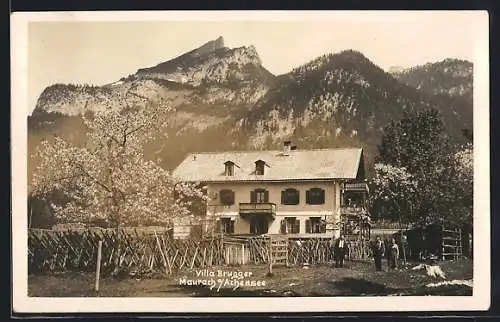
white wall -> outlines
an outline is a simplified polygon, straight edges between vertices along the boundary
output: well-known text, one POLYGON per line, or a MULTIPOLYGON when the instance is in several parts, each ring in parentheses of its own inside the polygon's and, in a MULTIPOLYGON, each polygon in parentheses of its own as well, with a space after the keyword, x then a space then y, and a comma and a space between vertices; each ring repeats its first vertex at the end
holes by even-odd
MULTIPOLYGON (((340 204, 340 191, 338 183, 331 181, 320 181, 316 182, 268 183, 245 182, 239 183, 216 183, 208 184, 208 193, 211 199, 215 192, 218 198, 208 201, 207 215, 217 217, 224 216, 233 218, 235 221, 235 233, 242 234, 250 232, 250 223, 239 216, 239 203, 246 203, 250 202, 250 191, 259 188, 265 189, 269 191, 269 202, 276 204, 276 218, 270 223, 269 230, 269 234, 276 234, 280 233, 280 221, 286 217, 296 217, 300 222, 300 230, 301 234, 305 233, 305 222, 309 217, 337 216, 337 211, 340 204), (321 205, 310 205, 306 204, 306 191, 315 187, 325 189, 325 203, 321 205), (281 191, 287 188, 294 188, 300 191, 300 199, 298 205, 281 205, 281 191), (235 192, 235 201, 233 205, 229 206, 220 205, 219 191, 223 189, 229 189, 235 192)), ((330 226, 326 226, 329 233, 323 235, 330 236, 333 232, 330 226)), ((338 221, 335 217, 330 217, 329 220, 334 221, 338 221)), ((312 234, 315 236, 320 236, 324 234, 312 234)))

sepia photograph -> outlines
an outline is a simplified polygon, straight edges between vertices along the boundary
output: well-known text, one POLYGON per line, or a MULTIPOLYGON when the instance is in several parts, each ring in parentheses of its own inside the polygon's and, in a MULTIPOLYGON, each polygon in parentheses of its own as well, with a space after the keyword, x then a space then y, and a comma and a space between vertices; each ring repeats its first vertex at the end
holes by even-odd
POLYGON ((482 310, 490 307, 489 196, 489 87, 488 14, 484 11, 371 11, 161 12, 36 12, 12 14, 12 168, 13 308, 21 312, 194 312, 482 310))

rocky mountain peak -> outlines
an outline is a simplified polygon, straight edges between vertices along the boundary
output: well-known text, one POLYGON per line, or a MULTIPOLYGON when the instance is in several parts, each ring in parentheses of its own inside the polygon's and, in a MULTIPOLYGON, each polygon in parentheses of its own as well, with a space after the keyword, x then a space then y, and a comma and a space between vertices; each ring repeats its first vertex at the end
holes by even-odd
POLYGON ((224 48, 224 40, 222 36, 219 36, 217 39, 209 41, 203 45, 187 53, 188 54, 192 55, 193 57, 197 57, 209 54, 220 49, 224 48))
POLYGON ((159 99, 174 99, 174 97, 184 97, 175 99, 176 104, 186 103, 193 104, 211 104, 215 102, 226 104, 230 102, 233 106, 239 104, 252 104, 266 93, 275 77, 263 67, 255 46, 245 46, 234 48, 228 48, 224 46, 224 38, 220 36, 186 53, 152 67, 140 69, 134 74, 124 77, 117 81, 103 86, 83 86, 67 84, 58 84, 47 87, 40 97, 35 108, 36 112, 58 113, 63 115, 72 116, 82 115, 86 109, 97 110, 105 106, 120 108, 119 96, 126 92, 145 97, 154 102, 159 99))
POLYGON ((254 76, 267 73, 255 72, 257 70, 263 70, 260 58, 254 46, 246 46, 235 48, 230 48, 224 47, 224 39, 220 37, 215 40, 205 43, 204 45, 173 59, 159 64, 153 67, 141 69, 134 75, 134 78, 160 79, 182 84, 187 84, 195 87, 203 84, 214 83, 218 84, 235 81, 251 81, 256 80, 254 76))

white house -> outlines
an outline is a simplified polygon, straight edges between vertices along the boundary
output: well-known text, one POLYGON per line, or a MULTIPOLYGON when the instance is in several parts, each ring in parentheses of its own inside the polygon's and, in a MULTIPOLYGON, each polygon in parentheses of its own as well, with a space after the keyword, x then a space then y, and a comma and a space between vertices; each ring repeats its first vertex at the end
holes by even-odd
POLYGON ((299 150, 291 146, 291 141, 286 141, 282 150, 220 152, 196 153, 189 154, 173 173, 178 180, 188 182, 202 182, 207 188, 209 199, 207 203, 207 218, 215 219, 217 229, 229 234, 291 234, 298 237, 336 237, 340 234, 339 225, 342 209, 352 200, 345 198, 348 190, 365 194, 368 186, 364 183, 365 174, 362 148, 351 148, 299 150))

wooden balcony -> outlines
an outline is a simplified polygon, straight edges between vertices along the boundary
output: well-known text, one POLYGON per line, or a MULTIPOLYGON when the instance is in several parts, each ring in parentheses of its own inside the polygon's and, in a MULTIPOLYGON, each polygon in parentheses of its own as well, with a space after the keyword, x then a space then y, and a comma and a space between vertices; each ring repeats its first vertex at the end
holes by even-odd
POLYGON ((362 206, 356 206, 340 206, 339 211, 341 215, 354 215, 365 214, 366 212, 366 208, 362 206))
POLYGON ((369 188, 366 182, 359 182, 357 183, 346 183, 342 188, 343 192, 347 192, 351 191, 356 192, 364 192, 369 193, 369 188))
POLYGON ((276 210, 276 205, 273 203, 240 203, 239 206, 239 211, 240 215, 247 215, 251 214, 258 215, 273 215, 274 217, 276 210))

